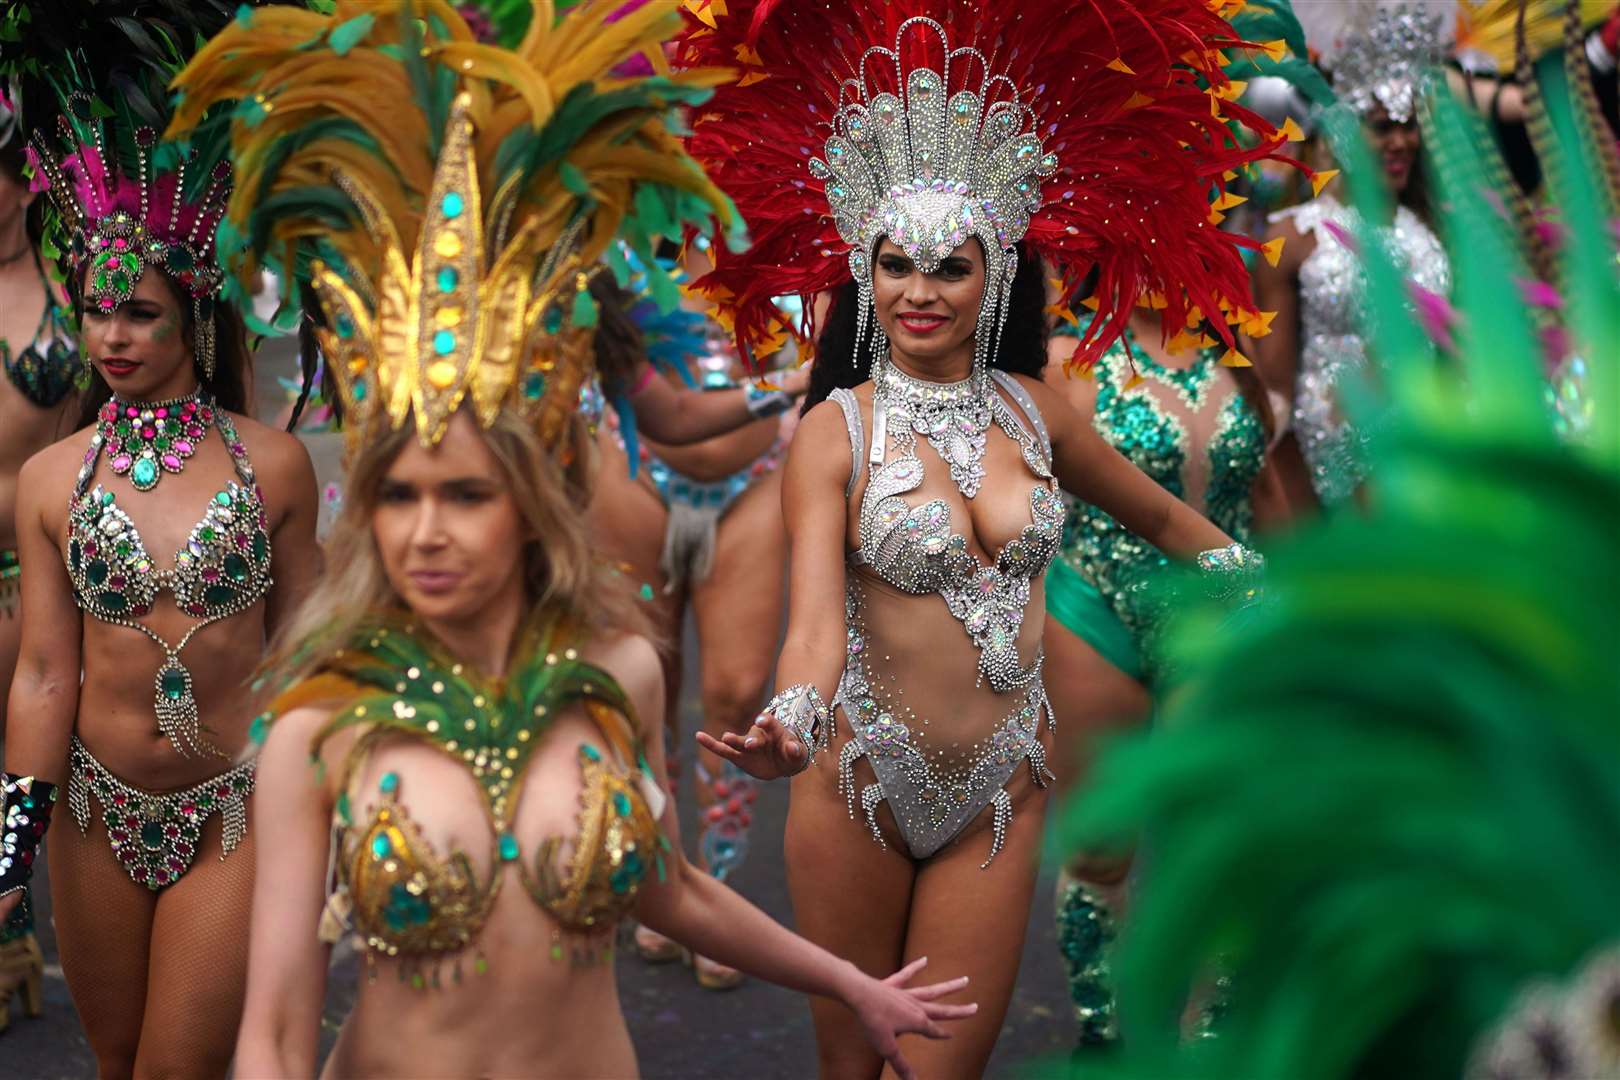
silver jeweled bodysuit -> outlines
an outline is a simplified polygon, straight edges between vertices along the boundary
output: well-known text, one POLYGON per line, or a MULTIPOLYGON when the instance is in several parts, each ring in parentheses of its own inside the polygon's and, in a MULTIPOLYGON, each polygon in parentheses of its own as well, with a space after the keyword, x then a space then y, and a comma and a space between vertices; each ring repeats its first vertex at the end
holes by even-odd
MULTIPOLYGON (((1025 665, 1018 652, 1019 634, 1033 590, 1059 549, 1065 512, 1050 465, 1051 445, 1034 401, 1015 379, 996 370, 994 382, 1021 407, 1027 424, 998 393, 954 408, 906 398, 911 392, 948 399, 969 383, 936 386, 898 377, 902 393, 874 395, 886 410, 876 418, 868 484, 859 509, 859 549, 850 554, 846 596, 847 661, 833 704, 843 706, 852 734, 838 758, 839 785, 853 813, 856 800, 855 762, 865 756, 877 779, 859 792, 859 802, 876 839, 884 842, 875 817, 878 804, 887 801, 913 858, 926 858, 948 843, 987 806, 994 806, 991 860, 1002 846, 1013 809, 1005 785, 1027 758, 1034 783, 1044 787, 1049 776, 1038 731, 1042 712, 1051 713, 1042 681, 1040 651, 1025 665), (885 649, 867 625, 868 586, 855 568, 863 568, 897 591, 914 596, 937 594, 970 641, 978 660, 971 680, 1013 700, 986 736, 968 746, 931 746, 925 731, 929 721, 900 700, 906 691, 878 659, 885 649), (959 490, 976 492, 984 471, 967 464, 974 442, 981 455, 987 429, 976 429, 979 409, 1020 447, 1022 459, 1037 480, 1028 495, 1032 521, 987 564, 968 549, 966 538, 952 530, 949 504, 940 498, 912 506, 902 496, 922 486, 924 465, 917 455, 917 435, 924 434, 949 465, 959 490)), ((831 394, 843 411, 856 464, 862 460, 864 437, 860 405, 848 389, 831 394)), ((941 682, 968 677, 941 660, 941 670, 929 676, 941 682)))
MULTIPOLYGON (((1353 236, 1358 220, 1356 213, 1327 195, 1272 216, 1273 221, 1290 219, 1301 235, 1314 235, 1317 245, 1299 269, 1301 350, 1292 421, 1318 497, 1326 505, 1338 504, 1350 496, 1364 479, 1363 433, 1355 431, 1339 416, 1337 386, 1346 375, 1364 370, 1367 361, 1361 320, 1364 308, 1363 279, 1359 258, 1327 225, 1353 236)), ((1383 232, 1393 255, 1413 282, 1431 292, 1444 295, 1450 290, 1449 260, 1438 238, 1409 207, 1399 206, 1392 227, 1383 232)))

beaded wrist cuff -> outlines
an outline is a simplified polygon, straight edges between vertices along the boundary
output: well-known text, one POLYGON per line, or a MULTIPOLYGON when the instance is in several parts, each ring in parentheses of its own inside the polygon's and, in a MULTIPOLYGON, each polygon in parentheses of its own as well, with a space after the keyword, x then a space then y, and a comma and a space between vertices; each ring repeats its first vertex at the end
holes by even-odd
POLYGON ((28 883, 40 845, 47 830, 57 795, 57 786, 30 776, 0 773, 0 897, 24 889, 28 883))
POLYGON ((816 753, 827 748, 830 742, 832 727, 831 711, 815 687, 808 684, 797 684, 778 693, 767 703, 763 711, 769 713, 806 748, 806 757, 799 771, 813 763, 816 753))
POLYGON ((1266 561, 1264 555, 1235 542, 1227 547, 1201 552, 1196 559, 1197 566, 1204 576, 1210 598, 1222 602, 1235 602, 1240 606, 1248 606, 1259 602, 1262 597, 1266 561))
POLYGON ((785 390, 766 390, 754 385, 748 385, 745 389, 745 403, 750 414, 758 420, 777 416, 788 411, 793 406, 793 398, 785 390))

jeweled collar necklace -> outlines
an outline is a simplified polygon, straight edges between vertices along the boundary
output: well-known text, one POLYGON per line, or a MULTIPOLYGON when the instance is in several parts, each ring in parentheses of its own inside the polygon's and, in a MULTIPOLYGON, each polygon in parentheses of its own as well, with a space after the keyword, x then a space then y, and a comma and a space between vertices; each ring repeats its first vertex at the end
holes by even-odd
POLYGON ((159 402, 133 402, 114 397, 103 406, 98 416, 97 431, 112 471, 120 475, 128 475, 134 487, 143 492, 153 490, 164 472, 179 474, 204 438, 213 421, 213 402, 200 388, 189 395, 159 402))
POLYGON ((880 357, 874 371, 874 453, 887 434, 888 424, 898 421, 926 438, 948 467, 953 481, 966 499, 974 498, 985 475, 983 462, 992 410, 987 381, 975 374, 953 383, 933 383, 903 373, 887 355, 880 357))

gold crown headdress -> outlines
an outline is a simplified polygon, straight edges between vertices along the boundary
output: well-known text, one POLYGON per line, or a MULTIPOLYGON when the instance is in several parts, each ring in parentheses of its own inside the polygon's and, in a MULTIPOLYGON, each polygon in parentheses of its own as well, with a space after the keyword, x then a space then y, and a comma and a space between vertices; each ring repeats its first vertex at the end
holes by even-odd
POLYGON ((495 27, 515 48, 480 42, 461 13, 443 0, 339 0, 330 17, 284 6, 249 11, 205 48, 174 84, 183 95, 174 124, 180 129, 216 100, 236 99, 231 141, 239 172, 255 179, 237 189, 226 224, 241 243, 236 269, 251 274, 264 259, 308 282, 324 320, 316 334, 340 389, 351 449, 377 426, 400 427, 411 414, 423 444, 435 445, 456 409, 469 400, 484 427, 508 406, 527 416, 549 445, 557 436, 591 370, 595 307, 586 286, 605 247, 620 235, 651 264, 654 239, 716 215, 733 224, 736 211, 684 152, 669 123, 672 107, 702 101, 723 72, 669 73, 659 43, 678 27, 674 0, 655 0, 625 15, 619 0, 587 0, 553 23, 550 2, 534 0, 526 28, 495 27))

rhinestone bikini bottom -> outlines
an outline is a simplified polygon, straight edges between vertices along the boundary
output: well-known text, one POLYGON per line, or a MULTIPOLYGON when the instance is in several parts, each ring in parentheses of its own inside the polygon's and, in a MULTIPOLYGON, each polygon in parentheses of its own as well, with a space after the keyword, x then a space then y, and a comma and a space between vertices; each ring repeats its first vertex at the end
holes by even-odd
POLYGON ((254 786, 255 764, 252 760, 186 789, 159 795, 126 784, 104 767, 75 735, 71 743, 68 805, 82 834, 89 830, 92 793, 100 805, 114 856, 133 881, 156 892, 174 883, 189 869, 195 857, 203 827, 214 813, 222 816, 222 859, 233 851, 247 832, 247 800, 254 786))
POLYGON ((982 867, 987 867, 1002 847, 1012 818, 1012 800, 1005 787, 1020 764, 1028 760, 1033 783, 1044 788, 1051 777, 1038 731, 1043 711, 1050 717, 1050 706, 1038 672, 1020 694, 1020 704, 999 722, 982 751, 964 767, 945 771, 929 762, 907 725, 874 696, 858 652, 850 652, 833 706, 842 705, 852 731, 838 758, 838 789, 845 795, 851 818, 855 818, 857 795, 853 764, 864 756, 872 768, 877 781, 859 790, 859 803, 873 835, 880 845, 886 844, 876 818, 878 804, 887 801, 912 858, 928 858, 951 841, 986 807, 993 807, 991 850, 982 867))

